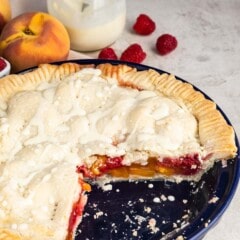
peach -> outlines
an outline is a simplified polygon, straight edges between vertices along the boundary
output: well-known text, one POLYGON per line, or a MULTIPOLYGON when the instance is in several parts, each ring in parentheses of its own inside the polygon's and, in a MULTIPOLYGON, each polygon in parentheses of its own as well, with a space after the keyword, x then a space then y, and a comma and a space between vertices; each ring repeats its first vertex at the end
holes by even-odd
POLYGON ((0 34, 2 30, 5 25, 11 18, 11 8, 9 0, 1 0, 0 9, 0 34))
POLYGON ((61 22, 54 17, 44 12, 33 12, 29 13, 24 13, 10 20, 5 26, 0 37, 0 55, 8 60, 11 64, 13 73, 38 65, 42 63, 47 63, 66 60, 68 56, 70 48, 70 40, 67 31, 61 22))

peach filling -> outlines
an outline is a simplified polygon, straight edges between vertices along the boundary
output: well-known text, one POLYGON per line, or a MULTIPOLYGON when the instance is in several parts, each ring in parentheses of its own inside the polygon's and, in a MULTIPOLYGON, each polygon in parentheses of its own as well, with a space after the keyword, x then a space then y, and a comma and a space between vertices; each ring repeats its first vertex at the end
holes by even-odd
POLYGON ((114 177, 128 178, 131 175, 146 177, 152 177, 156 175, 156 174, 160 174, 168 176, 175 174, 180 175, 193 175, 199 172, 201 168, 201 163, 199 159, 199 154, 188 154, 183 156, 174 158, 170 157, 161 158, 153 157, 149 158, 147 165, 133 164, 129 166, 124 166, 122 163, 124 157, 122 156, 112 158, 105 156, 97 156, 98 158, 89 169, 85 166, 78 166, 76 170, 80 173, 83 173, 84 177, 93 178, 100 176, 104 174, 108 174, 114 177))

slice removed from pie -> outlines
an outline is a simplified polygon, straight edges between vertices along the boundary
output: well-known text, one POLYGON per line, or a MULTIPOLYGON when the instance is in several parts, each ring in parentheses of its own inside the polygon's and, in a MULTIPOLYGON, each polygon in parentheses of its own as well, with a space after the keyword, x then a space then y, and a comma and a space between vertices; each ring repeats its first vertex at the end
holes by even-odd
POLYGON ((0 224, 0 239, 36 240, 41 239, 51 240, 72 239, 77 225, 81 220, 82 212, 87 199, 85 193, 91 189, 84 181, 84 177, 97 179, 106 174, 114 179, 143 178, 162 178, 176 181, 189 180, 198 180, 216 161, 232 159, 236 154, 237 150, 234 137, 234 131, 217 109, 215 103, 205 98, 203 94, 193 88, 189 83, 185 83, 168 74, 160 74, 154 70, 138 71, 134 68, 126 65, 101 64, 97 66, 66 63, 59 65, 43 64, 33 71, 23 74, 7 76, 0 81, 0 224))

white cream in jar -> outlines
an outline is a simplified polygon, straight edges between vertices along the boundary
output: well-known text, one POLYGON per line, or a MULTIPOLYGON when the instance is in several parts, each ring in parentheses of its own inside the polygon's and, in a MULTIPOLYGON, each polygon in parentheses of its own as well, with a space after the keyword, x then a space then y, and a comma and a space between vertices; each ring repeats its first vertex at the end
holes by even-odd
POLYGON ((60 0, 47 0, 47 5, 49 13, 54 16, 62 22, 65 26, 69 34, 71 42, 71 49, 81 51, 93 51, 101 49, 113 43, 121 34, 124 28, 126 19, 126 4, 125 0, 60 0))

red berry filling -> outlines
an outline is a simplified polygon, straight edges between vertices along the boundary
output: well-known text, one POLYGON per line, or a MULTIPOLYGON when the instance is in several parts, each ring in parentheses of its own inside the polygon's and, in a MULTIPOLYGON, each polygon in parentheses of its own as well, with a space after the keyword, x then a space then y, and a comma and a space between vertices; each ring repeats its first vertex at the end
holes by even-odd
POLYGON ((66 238, 66 240, 72 240, 73 238, 74 231, 77 225, 78 221, 82 216, 83 212, 87 199, 86 195, 83 194, 86 192, 90 192, 91 190, 91 186, 80 179, 79 178, 79 183, 81 186, 82 191, 81 191, 79 195, 79 199, 74 203, 72 207, 72 211, 69 218, 68 227, 68 234, 66 238))
POLYGON ((175 158, 168 157, 164 158, 160 161, 157 163, 160 167, 173 169, 175 174, 189 175, 193 175, 197 173, 200 169, 201 167, 201 163, 199 159, 199 155, 197 154, 188 154, 186 155, 181 157, 175 158))
POLYGON ((104 174, 109 174, 116 177, 129 177, 129 175, 136 175, 141 176, 152 177, 156 174, 171 175, 175 174, 180 175, 185 175, 189 176, 193 175, 197 173, 201 170, 201 163, 199 159, 199 154, 188 154, 183 156, 174 158, 170 157, 166 157, 160 160, 160 161, 156 158, 149 158, 147 165, 133 164, 130 166, 125 166, 122 164, 123 156, 116 157, 112 158, 110 157, 98 156, 98 160, 96 160, 90 168, 83 166, 79 166, 77 169, 78 172, 83 174, 86 177, 90 178, 94 178, 100 176, 104 174))
POLYGON ((76 170, 78 174, 79 173, 83 174, 84 177, 89 178, 94 178, 95 176, 90 170, 90 169, 83 165, 79 166, 78 165, 76 170))
POLYGON ((96 160, 93 164, 90 169, 85 166, 78 166, 77 168, 77 172, 83 174, 83 176, 90 178, 94 178, 108 172, 113 169, 116 169, 122 166, 123 157, 121 156, 111 158, 111 157, 102 156, 98 156, 98 160, 96 160))
POLYGON ((84 209, 84 205, 81 204, 81 200, 77 201, 79 202, 74 203, 73 208, 73 209, 70 216, 69 221, 68 231, 71 233, 72 233, 79 217, 82 216, 83 211, 84 209))
POLYGON ((99 169, 101 172, 102 173, 108 172, 109 170, 118 168, 122 166, 123 157, 121 156, 117 157, 113 157, 115 158, 107 157, 106 162, 99 167, 99 169))
POLYGON ((0 58, 0 71, 2 71, 7 65, 5 61, 3 60, 5 59, 0 58))

